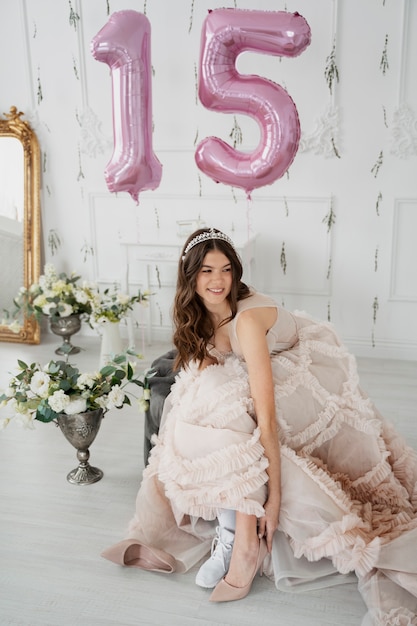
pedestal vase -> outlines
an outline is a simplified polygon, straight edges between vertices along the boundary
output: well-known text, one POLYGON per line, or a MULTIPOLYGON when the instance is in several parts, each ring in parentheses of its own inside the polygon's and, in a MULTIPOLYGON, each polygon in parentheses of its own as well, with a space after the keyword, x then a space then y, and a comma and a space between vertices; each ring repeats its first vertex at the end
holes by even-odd
POLYGON ((79 313, 65 317, 59 317, 53 316, 49 318, 51 331, 55 334, 63 338, 63 342, 61 346, 55 350, 55 353, 59 355, 70 355, 80 353, 80 348, 72 345, 70 341, 71 337, 81 329, 81 319, 79 313))
POLYGON ((67 476, 67 480, 71 483, 81 485, 87 485, 99 481, 103 476, 103 472, 99 469, 90 465, 88 461, 90 456, 89 449, 95 438, 99 430, 104 413, 103 409, 98 409, 72 415, 59 414, 57 420, 59 426, 65 437, 77 450, 78 467, 71 471, 67 476))

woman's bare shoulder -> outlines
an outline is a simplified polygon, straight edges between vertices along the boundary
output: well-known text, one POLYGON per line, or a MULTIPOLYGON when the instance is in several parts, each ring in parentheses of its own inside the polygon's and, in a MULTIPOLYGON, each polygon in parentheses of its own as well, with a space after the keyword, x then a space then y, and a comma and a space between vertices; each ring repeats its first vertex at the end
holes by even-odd
POLYGON ((238 301, 238 312, 242 312, 246 310, 264 307, 271 307, 278 308, 277 302, 271 297, 265 294, 255 291, 251 291, 250 295, 243 299, 238 301))
POLYGON ((277 318, 277 307, 267 305, 261 307, 251 308, 241 311, 237 323, 238 330, 244 330, 248 331, 252 326, 260 326, 267 331, 275 322, 277 318))

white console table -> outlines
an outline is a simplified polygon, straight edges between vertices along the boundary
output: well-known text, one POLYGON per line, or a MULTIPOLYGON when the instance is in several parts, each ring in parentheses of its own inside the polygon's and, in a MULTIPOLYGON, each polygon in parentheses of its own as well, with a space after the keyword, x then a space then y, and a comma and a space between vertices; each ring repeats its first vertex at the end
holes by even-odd
MULTIPOLYGON (((142 242, 121 240, 120 244, 122 265, 121 270, 121 287, 123 292, 128 293, 132 287, 141 284, 146 291, 157 293, 166 288, 175 289, 177 268, 179 258, 186 238, 181 238, 175 235, 170 237, 162 237, 157 240, 142 242)), ((255 259, 256 235, 250 235, 237 231, 231 235, 238 253, 242 260, 244 271, 243 280, 250 284, 254 276, 255 268, 255 259)), ((155 317, 156 313, 153 309, 151 301, 147 318, 147 340, 150 344, 152 340, 152 330, 155 323, 155 317)), ((129 341, 133 346, 134 340, 133 325, 130 320, 128 324, 129 341)), ((172 296, 169 303, 172 304, 172 296)))

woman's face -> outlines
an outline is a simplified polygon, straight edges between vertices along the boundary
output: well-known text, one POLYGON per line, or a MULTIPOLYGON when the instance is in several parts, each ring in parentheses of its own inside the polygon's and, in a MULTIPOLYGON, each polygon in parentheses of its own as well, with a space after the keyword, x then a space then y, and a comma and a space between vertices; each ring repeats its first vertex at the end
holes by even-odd
POLYGON ((232 284, 232 267, 230 261, 223 253, 218 250, 211 250, 204 258, 202 266, 197 274, 196 285, 196 292, 201 298, 207 309, 211 310, 224 304, 231 290, 232 284))

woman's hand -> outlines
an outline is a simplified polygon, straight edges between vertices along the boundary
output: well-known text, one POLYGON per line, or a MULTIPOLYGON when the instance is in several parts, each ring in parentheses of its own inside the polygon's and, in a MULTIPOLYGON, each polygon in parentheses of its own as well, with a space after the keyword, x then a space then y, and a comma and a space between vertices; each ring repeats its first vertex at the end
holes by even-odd
POLYGON ((274 533, 278 526, 279 514, 279 501, 275 503, 268 500, 267 501, 264 506, 265 510, 265 516, 259 519, 258 526, 258 534, 259 538, 265 537, 267 544, 268 551, 271 552, 272 548, 272 542, 274 533))

